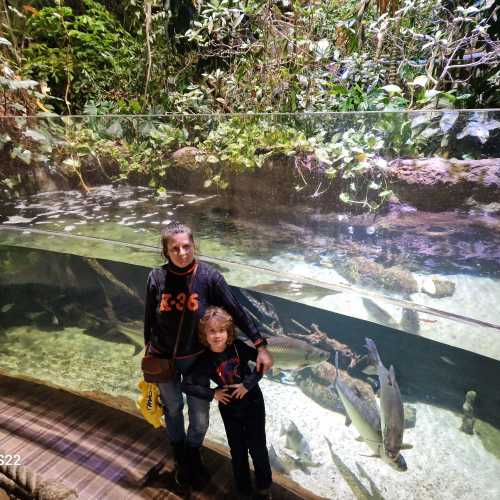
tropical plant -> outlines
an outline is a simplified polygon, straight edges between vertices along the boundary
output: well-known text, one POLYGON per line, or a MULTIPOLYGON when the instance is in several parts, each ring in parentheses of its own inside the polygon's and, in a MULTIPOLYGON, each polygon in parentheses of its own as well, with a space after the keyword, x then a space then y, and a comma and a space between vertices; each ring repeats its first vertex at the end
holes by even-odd
POLYGON ((66 6, 61 2, 54 6, 31 11, 26 23, 25 38, 27 46, 23 50, 23 73, 37 80, 47 82, 53 93, 63 99, 66 109, 60 111, 74 112, 80 110, 89 99, 117 99, 127 96, 137 88, 142 67, 138 62, 142 60, 141 55, 142 49, 137 40, 122 28, 106 8, 94 0, 82 0, 85 10, 83 14, 76 14, 70 6, 66 6))

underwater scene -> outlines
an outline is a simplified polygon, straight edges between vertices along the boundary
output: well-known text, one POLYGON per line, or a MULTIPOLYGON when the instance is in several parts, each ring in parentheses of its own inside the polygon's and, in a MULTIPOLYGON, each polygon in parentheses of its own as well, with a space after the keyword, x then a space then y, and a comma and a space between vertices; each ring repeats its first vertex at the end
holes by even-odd
MULTIPOLYGON (((500 499, 500 170, 500 111, 425 110, 416 112, 248 115, 13 117, 1 121, 0 138, 7 177, 0 179, 0 371, 10 376, 37 380, 134 413, 141 355, 145 280, 150 268, 161 264, 159 229, 170 222, 180 221, 193 227, 199 257, 221 271, 242 304, 259 323, 275 358, 275 369, 260 382, 266 403, 269 450, 273 468, 324 498, 477 498, 500 499)), ((216 404, 212 405, 208 439, 227 444, 216 404)))
MULTIPOLYGON (((275 369, 260 382, 266 403, 268 444, 273 470, 288 476, 311 491, 326 498, 479 498, 492 499, 500 497, 500 399, 499 395, 500 361, 373 323, 249 289, 232 287, 234 293, 250 314, 259 321, 275 358, 275 369), (396 376, 402 413, 399 418, 398 461, 376 456, 381 444, 381 422, 399 406, 387 393, 387 377, 396 376)), ((143 343, 143 290, 149 266, 40 249, 13 244, 18 232, 11 230, 11 243, 6 243, 9 231, 3 230, 0 252, 0 371, 10 376, 35 379, 131 412, 138 395, 139 365, 143 343)), ((30 236, 48 249, 51 240, 86 251, 82 240, 73 241, 75 237, 47 233, 30 236)), ((224 429, 216 404, 212 404, 208 439, 227 445, 224 429)), ((97 253, 123 255, 131 248, 120 249, 120 244, 94 240, 97 253)), ((241 267, 211 262, 226 275, 246 277, 241 267)), ((145 247, 141 258, 159 263, 158 255, 145 247)), ((253 269, 254 274, 265 275, 265 271, 253 269)))

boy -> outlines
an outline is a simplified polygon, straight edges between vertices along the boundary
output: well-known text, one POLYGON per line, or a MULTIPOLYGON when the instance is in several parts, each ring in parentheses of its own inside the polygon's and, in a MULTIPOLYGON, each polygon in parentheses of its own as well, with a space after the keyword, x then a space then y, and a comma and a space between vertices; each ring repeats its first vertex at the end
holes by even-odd
POLYGON ((199 336, 201 343, 208 348, 198 359, 189 375, 182 384, 182 390, 188 394, 211 401, 213 398, 219 402, 219 408, 225 427, 231 454, 235 486, 240 498, 251 498, 252 492, 248 456, 249 452, 254 466, 257 492, 254 498, 263 499, 270 499, 270 489, 272 482, 272 476, 267 449, 265 430, 265 410, 263 396, 258 384, 262 375, 256 371, 251 371, 247 361, 256 361, 257 351, 235 337, 233 319, 224 309, 217 307, 209 307, 199 322, 199 336), (208 388, 210 378, 219 386, 215 389, 208 388))

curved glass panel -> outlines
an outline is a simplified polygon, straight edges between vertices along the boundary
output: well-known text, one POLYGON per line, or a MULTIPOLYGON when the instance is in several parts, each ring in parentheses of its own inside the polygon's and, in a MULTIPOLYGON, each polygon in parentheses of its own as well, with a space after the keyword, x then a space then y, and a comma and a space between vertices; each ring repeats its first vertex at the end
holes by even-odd
MULTIPOLYGON (((500 314, 498 296, 499 253, 498 162, 500 155, 499 111, 435 111, 279 115, 16 117, 4 118, 3 146, 15 164, 42 165, 32 177, 32 189, 45 191, 5 201, 0 212, 0 223, 157 246, 159 225, 177 218, 192 225, 203 255, 294 274, 336 285, 346 285, 498 325, 500 314), (137 187, 109 182, 120 168, 132 182, 153 187, 137 187), (87 194, 84 188, 97 182, 87 194)), ((390 322, 405 331, 416 333, 426 330, 424 323, 417 330, 412 323, 394 317, 390 322)), ((380 322, 380 315, 363 306, 365 317, 380 322)), ((30 176, 18 174, 20 187, 29 183, 30 176)), ((16 191, 16 175, 6 179, 16 191)))

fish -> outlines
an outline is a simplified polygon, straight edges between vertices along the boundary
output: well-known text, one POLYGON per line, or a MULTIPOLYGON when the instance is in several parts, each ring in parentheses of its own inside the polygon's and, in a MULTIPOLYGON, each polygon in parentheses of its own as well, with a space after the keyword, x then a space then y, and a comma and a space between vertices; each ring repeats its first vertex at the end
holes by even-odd
POLYGON ((320 364, 330 358, 330 352, 318 348, 304 341, 284 336, 275 336, 267 338, 267 349, 273 357, 274 363, 272 368, 278 368, 282 370, 289 370, 300 369, 320 364))
POLYGON ((335 363, 337 370, 336 378, 333 384, 346 411, 346 426, 352 423, 360 434, 360 439, 365 442, 372 451, 374 457, 379 457, 385 462, 398 471, 406 471, 407 467, 406 462, 400 453, 394 460, 388 458, 385 452, 381 428, 381 422, 380 413, 375 401, 369 401, 361 396, 355 387, 351 388, 340 378, 338 366, 338 351, 335 357, 335 363))
POLYGON ((305 283, 287 280, 276 280, 274 281, 253 286, 252 289, 257 291, 267 293, 267 294, 283 296, 313 297, 319 299, 327 296, 336 294, 340 292, 305 283))
POLYGON ((273 470, 283 475, 289 475, 290 471, 279 457, 273 445, 271 445, 268 452, 270 464, 273 470))
POLYGON ((3 306, 2 307, 0 310, 2 313, 6 313, 11 310, 11 309, 14 305, 14 303, 10 303, 3 306))
POLYGON ((369 352, 369 356, 373 364, 377 366, 380 388, 380 404, 381 426, 384 450, 385 455, 391 460, 396 461, 400 455, 400 451, 403 447, 404 417, 404 410, 399 387, 395 375, 395 371, 393 365, 390 366, 389 370, 384 366, 379 355, 375 342, 369 338, 365 338, 366 346, 369 352))
POLYGON ((273 305, 269 302, 264 300, 259 301, 258 299, 254 298, 252 294, 247 291, 241 290, 242 295, 246 298, 253 307, 262 315, 280 324, 279 318, 275 310, 273 305))
POLYGON ((294 457, 283 451, 281 456, 278 455, 273 445, 271 445, 269 449, 269 458, 270 464, 273 470, 283 475, 289 475, 291 470, 298 469, 305 473, 306 475, 310 475, 309 467, 319 467, 321 464, 307 459, 303 457, 294 457))
POLYGON ((368 298, 362 298, 363 305, 373 318, 375 322, 388 326, 392 328, 398 328, 398 323, 391 315, 372 300, 368 298))
POLYGON ((115 336, 124 337, 131 343, 134 348, 134 355, 140 354, 144 347, 143 321, 130 321, 124 322, 107 320, 93 315, 89 313, 86 313, 86 319, 91 322, 90 326, 86 329, 86 333, 90 334, 102 340, 107 340, 115 336))
POLYGON ((284 456, 283 461, 284 465, 290 469, 290 470, 294 469, 298 469, 305 473, 306 475, 310 475, 309 467, 319 467, 323 464, 317 462, 313 462, 311 459, 303 457, 294 457, 284 451, 283 454, 284 456))
POLYGON ((440 359, 444 362, 452 366, 456 366, 456 363, 449 358, 445 356, 440 356, 440 359))
POLYGON ((140 354, 144 348, 144 338, 143 321, 129 321, 127 322, 117 322, 114 327, 117 332, 125 337, 129 339, 134 347, 134 355, 140 354))
POLYGON ((356 464, 358 469, 366 478, 370 484, 371 490, 367 489, 361 481, 347 466, 333 450, 333 446, 326 436, 324 436, 331 454, 332 460, 344 480, 351 489, 354 495, 357 500, 383 500, 383 497, 378 489, 371 479, 357 462, 356 464))
POLYGON ((285 447, 291 450, 296 454, 299 459, 305 459, 312 463, 312 455, 311 450, 309 444, 305 438, 299 430, 294 422, 291 420, 288 427, 282 426, 280 436, 286 436, 285 447))

